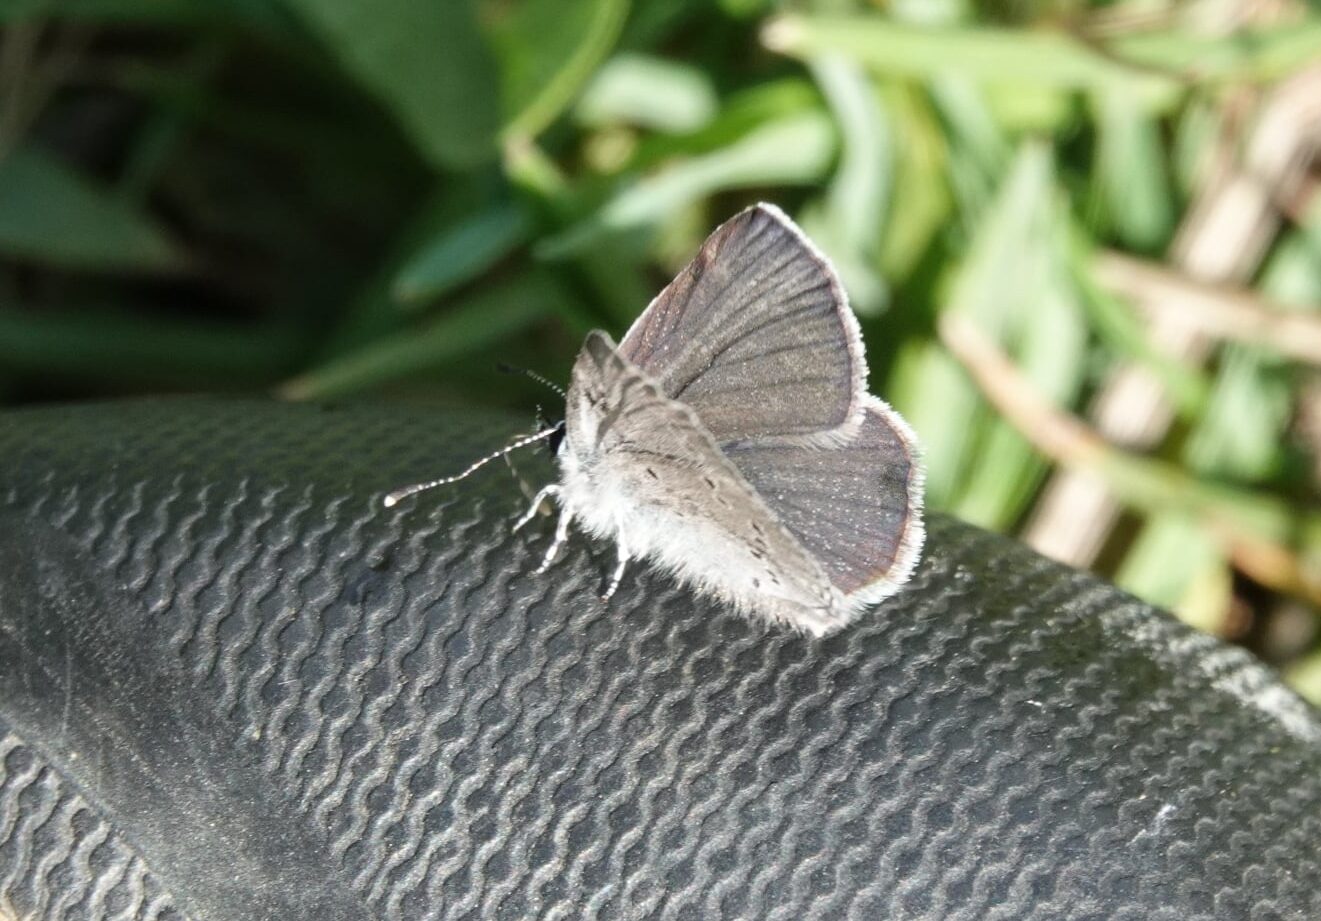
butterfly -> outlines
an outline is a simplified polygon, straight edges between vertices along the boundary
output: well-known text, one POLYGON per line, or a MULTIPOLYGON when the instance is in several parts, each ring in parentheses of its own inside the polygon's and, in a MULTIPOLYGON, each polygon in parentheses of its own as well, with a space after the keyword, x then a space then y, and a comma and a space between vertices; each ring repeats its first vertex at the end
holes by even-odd
POLYGON ((923 473, 913 432, 898 414, 868 391, 862 335, 832 264, 781 210, 759 203, 717 227, 685 269, 649 304, 618 345, 603 331, 590 332, 576 360, 565 398, 565 420, 516 441, 453 477, 409 487, 385 497, 388 506, 412 492, 461 479, 491 459, 547 438, 555 447, 559 479, 541 489, 514 530, 524 527, 548 499, 560 506, 554 536, 538 573, 550 566, 574 525, 615 545, 617 562, 604 598, 614 595, 630 560, 645 560, 740 611, 821 635, 837 630, 905 584, 919 559, 923 541, 923 473))

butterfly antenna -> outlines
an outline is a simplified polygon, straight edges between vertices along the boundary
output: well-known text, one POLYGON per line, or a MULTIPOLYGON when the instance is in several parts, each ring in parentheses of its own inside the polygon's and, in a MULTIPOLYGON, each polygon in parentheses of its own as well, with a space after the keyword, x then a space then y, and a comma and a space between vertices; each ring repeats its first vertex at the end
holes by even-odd
POLYGON ((462 480, 490 462, 505 456, 514 451, 550 437, 558 431, 558 426, 540 430, 530 435, 520 438, 500 449, 478 460, 458 474, 401 488, 390 493, 384 497, 383 503, 387 508, 396 505, 400 500, 422 491, 462 480))
POLYGON ((557 384, 540 374, 529 369, 513 366, 500 362, 497 366, 500 371, 509 374, 520 374, 540 383, 558 393, 562 398, 566 397, 565 390, 557 384))

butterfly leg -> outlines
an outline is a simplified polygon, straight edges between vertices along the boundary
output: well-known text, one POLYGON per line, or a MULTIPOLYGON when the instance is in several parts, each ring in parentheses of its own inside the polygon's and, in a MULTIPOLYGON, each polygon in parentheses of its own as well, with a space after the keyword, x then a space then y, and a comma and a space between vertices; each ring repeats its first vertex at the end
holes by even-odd
POLYGON ((536 571, 539 575, 547 570, 556 556, 560 547, 567 539, 572 514, 562 508, 559 517, 553 541, 546 553, 542 563, 536 571))
POLYGON ((535 517, 542 504, 546 499, 558 496, 561 487, 553 483, 542 488, 533 499, 528 510, 515 524, 512 530, 517 532, 535 517))
POLYGON ((534 494, 534 490, 528 482, 522 475, 515 466, 510 455, 505 455, 503 459, 511 475, 514 479, 526 499, 531 500, 534 494))
POLYGON ((622 533, 616 535, 617 564, 606 592, 601 597, 602 602, 607 602, 613 597, 619 586, 627 564, 630 558, 628 550, 623 540, 622 533))

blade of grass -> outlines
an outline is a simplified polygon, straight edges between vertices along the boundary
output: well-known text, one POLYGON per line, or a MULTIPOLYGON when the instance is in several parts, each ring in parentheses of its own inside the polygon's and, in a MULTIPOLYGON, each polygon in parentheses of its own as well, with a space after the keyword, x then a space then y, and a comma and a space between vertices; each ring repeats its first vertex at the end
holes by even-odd
POLYGON ((686 134, 704 128, 717 114, 719 101, 709 76, 699 68, 685 63, 634 53, 616 55, 597 71, 575 106, 574 117, 578 124, 592 128, 623 123, 671 134, 686 134))
POLYGON ((1075 227, 1069 238, 1073 241, 1071 265, 1074 279, 1083 295, 1082 302, 1088 313, 1092 329, 1117 356, 1130 360, 1145 368, 1159 379, 1182 418, 1192 420, 1200 415, 1210 396, 1210 380, 1203 372, 1176 359, 1154 347, 1139 318, 1129 306, 1097 282, 1097 256, 1089 238, 1080 228, 1075 227))
POLYGON ((1177 194, 1186 197, 1193 195, 1210 161, 1220 147, 1220 140, 1226 129, 1225 121, 1229 116, 1225 108, 1215 103, 1214 99, 1194 98, 1179 112, 1173 127, 1173 137, 1168 146, 1172 174, 1176 183, 1177 194))
POLYGON ((477 292, 450 307, 420 328, 384 336, 287 381, 277 389, 278 396, 297 400, 334 397, 357 393, 446 365, 449 360, 475 352, 527 328, 562 309, 567 297, 548 273, 531 271, 498 285, 477 292))
POLYGON ((1092 107, 1097 128, 1098 147, 1095 171, 1092 176, 1118 239, 1129 247, 1141 252, 1155 252, 1167 245, 1174 226, 1174 207, 1169 172, 1163 153, 1157 124, 1128 95, 1102 91, 1091 95, 1092 107))
POLYGON ((960 148, 986 177, 999 177, 1012 159, 1013 151, 996 121, 983 96, 981 87, 961 76, 949 75, 938 75, 933 79, 930 91, 934 106, 947 127, 951 146, 960 148))
MULTIPOLYGON (((1062 229, 1067 226, 1068 214, 1055 194, 1053 161, 1047 156, 1039 182, 1044 186, 1023 203, 1026 210, 1019 225, 1005 224, 993 228, 1006 235, 991 251, 1002 255, 1015 245, 1021 251, 1012 282, 1003 271, 987 274, 985 284, 1009 284, 1000 294, 988 294, 1005 302, 997 311, 1005 326, 1003 335, 1025 376, 1043 397, 1057 403, 1070 403, 1080 390, 1085 377, 1087 330, 1077 292, 1068 275, 1062 229)), ((998 417, 989 423, 973 452, 977 461, 968 467, 955 508, 956 514, 982 525, 1006 531, 1020 517, 1046 471, 1047 464, 1019 432, 998 417)))
POLYGON ((1027 84, 1002 84, 988 83, 983 85, 986 104, 996 124, 1001 131, 1011 136, 1021 136, 1026 134, 1055 135, 1076 131, 1080 118, 1072 92, 1066 88, 1027 84))
POLYGON ((836 170, 826 190, 822 207, 805 212, 800 222, 809 236, 831 258, 840 274, 855 311, 864 316, 882 311, 888 300, 888 287, 875 268, 875 257, 888 204, 894 157, 889 129, 874 90, 864 73, 850 61, 840 56, 828 56, 813 61, 810 67, 833 113, 841 138, 841 152, 836 170))
POLYGON ((810 82, 797 76, 767 81, 732 93, 720 100, 720 107, 714 118, 698 130, 682 135, 645 135, 638 140, 637 151, 627 167, 641 170, 669 163, 673 160, 716 152, 736 143, 762 126, 795 116, 819 111, 821 104, 820 92, 810 82))
MULTIPOLYGON (((1011 335, 1025 286, 1030 291, 1040 282, 1040 260, 1025 268, 1021 263, 1023 256, 1041 252, 1026 243, 1042 239, 1042 219, 1049 198, 1052 169, 1049 148, 1029 143, 1020 150, 993 203, 985 209, 969 251, 953 278, 944 310, 964 312, 999 339, 1011 335)), ((988 425, 994 421, 987 414, 978 393, 947 356, 929 346, 916 353, 910 351, 890 391, 900 409, 916 430, 927 457, 927 490, 934 507, 953 508, 966 493, 966 486, 988 425)))
POLYGON ((841 137, 841 150, 838 165, 827 192, 826 201, 830 223, 838 235, 859 253, 875 248, 880 235, 882 218, 888 202, 893 156, 891 133, 873 88, 862 71, 846 58, 831 55, 812 61, 811 69, 838 123, 841 137))
POLYGON ((1263 585, 1321 604, 1321 515, 1281 498, 1198 478, 1175 464, 1130 454, 1105 443, 1097 433, 1040 398, 999 348, 966 319, 950 311, 940 318, 941 341, 956 355, 997 410, 1045 454, 1063 465, 1096 473, 1125 504, 1149 514, 1192 515, 1213 535, 1234 563, 1263 585))
POLYGON ((763 42, 768 48, 806 60, 830 50, 848 54, 881 74, 927 80, 944 73, 959 73, 979 82, 1014 83, 1082 89, 1101 89, 1138 96, 1148 105, 1170 105, 1189 82, 1267 80, 1279 77, 1316 60, 1321 53, 1321 18, 1312 15, 1300 22, 1220 35, 1202 35, 1182 28, 1118 36, 1106 44, 1105 53, 1062 31, 998 28, 982 24, 965 27, 923 28, 872 16, 786 14, 770 22, 763 31, 763 42))
POLYGON ((1118 37, 1107 45, 1109 51, 1118 58, 1140 67, 1164 70, 1198 83, 1271 81, 1315 63, 1321 55, 1321 17, 1313 10, 1296 20, 1285 19, 1270 25, 1237 29, 1219 34, 1182 27, 1147 31, 1136 31, 1118 37))
MULTIPOLYGON (((570 328, 583 333, 601 324, 592 313, 614 318, 622 324, 631 321, 655 293, 636 253, 630 252, 621 240, 605 238, 596 246, 583 249, 574 256, 572 264, 595 296, 595 305, 571 301, 566 303, 560 317, 570 328)), ((506 168, 512 182, 541 205, 539 210, 550 216, 552 221, 562 227, 573 221, 578 212, 577 192, 553 160, 533 141, 505 144, 506 168)))
POLYGON ((829 120, 821 111, 788 117, 763 126, 728 147, 706 155, 691 158, 660 173, 640 180, 606 203, 595 215, 564 233, 542 242, 535 251, 541 258, 560 258, 582 250, 603 236, 649 227, 686 205, 725 190, 772 185, 810 184, 819 180, 827 170, 834 152, 835 136, 829 120))
POLYGON ((402 307, 414 309, 475 278, 527 241, 532 229, 531 219, 524 208, 516 202, 503 201, 444 228, 426 240, 395 275, 390 289, 402 307))
POLYGON ((1277 473, 1283 462, 1282 444, 1291 419, 1293 396, 1287 379, 1281 375, 1278 360, 1241 346, 1228 346, 1221 355, 1209 401, 1191 433, 1183 453, 1185 463, 1201 475, 1245 482, 1260 482, 1277 473))
POLYGON ((1293 226, 1274 247, 1262 274, 1259 290, 1270 299, 1260 304, 1261 308, 1272 307, 1269 316, 1278 321, 1301 321, 1307 323, 1307 334, 1298 328, 1265 344, 1272 350, 1321 365, 1321 244, 1321 196, 1313 195, 1304 210, 1295 216, 1293 226), (1307 338, 1311 345, 1307 352, 1312 358, 1304 358, 1302 350, 1286 351, 1287 347, 1300 338, 1307 338))
MULTIPOLYGON (((975 524, 1008 532, 1025 512, 1050 466, 1019 432, 998 417, 990 426, 975 451, 977 462, 971 465, 963 485, 954 512, 975 524)), ((1039 392, 1057 402, 1070 402, 1081 389, 1085 372, 1086 328, 1074 293, 1057 280, 1044 286, 1038 298, 1024 298, 1031 319, 1024 325, 1016 350, 1025 376, 1039 392)))
POLYGON ((1071 88, 1107 87, 1134 92, 1175 89, 1174 78, 1146 73, 1122 65, 1062 32, 1000 28, 985 25, 931 28, 911 25, 875 16, 813 15, 786 14, 767 23, 761 38, 769 49, 805 60, 830 51, 846 54, 883 75, 927 80, 951 73, 979 82, 1012 82, 1071 88))
POLYGON ((958 207, 971 235, 994 195, 1011 159, 1011 150, 986 106, 977 85, 959 75, 936 76, 929 89, 934 110, 942 122, 947 137, 949 182, 958 207))
POLYGON ((1223 617, 1232 594, 1223 590, 1226 573, 1224 558, 1216 541, 1196 519, 1183 515, 1159 515, 1148 520, 1127 553, 1115 576, 1116 584, 1150 603, 1174 611, 1184 622, 1210 633, 1223 633, 1223 617), (1218 575, 1223 591, 1218 601, 1198 597, 1195 587, 1218 575), (1197 602, 1198 608, 1192 608, 1190 602, 1197 602))
POLYGON ((909 277, 938 234, 948 225, 953 206, 953 198, 947 183, 948 151, 944 134, 937 123, 927 98, 909 87, 892 85, 882 87, 882 100, 893 124, 895 136, 904 140, 897 146, 893 198, 879 257, 881 274, 896 285, 909 277))
POLYGON ((536 137, 567 109, 617 42, 630 8, 629 0, 529 0, 509 8, 506 19, 492 28, 501 56, 508 121, 502 132, 503 139, 536 137))
POLYGON ((1315 706, 1321 707, 1321 650, 1312 653, 1286 670, 1285 675, 1288 682, 1297 692, 1315 706))
MULTIPOLYGON (((1293 420, 1295 396, 1292 377, 1285 365, 1287 339, 1273 349, 1245 343, 1229 343, 1222 352, 1208 409, 1200 416, 1185 447, 1184 458, 1191 468, 1207 475, 1252 482, 1264 481, 1281 471, 1286 462, 1285 444, 1293 420)), ((1314 314, 1321 299, 1321 276, 1317 270, 1317 254, 1307 238, 1307 224, 1301 232, 1291 233, 1277 245, 1261 276, 1258 289, 1271 303, 1270 311, 1279 322, 1312 321, 1309 332, 1321 333, 1314 314)), ((1312 218, 1321 225, 1321 208, 1312 218)), ((1303 339, 1301 328, 1293 338, 1303 339)))
POLYGON ((933 510, 948 510, 954 502, 965 466, 967 443, 966 433, 958 428, 960 421, 969 419, 975 414, 976 397, 958 363, 934 342, 924 339, 911 338, 901 342, 884 392, 887 398, 909 423, 917 435, 926 467, 925 504, 933 510))

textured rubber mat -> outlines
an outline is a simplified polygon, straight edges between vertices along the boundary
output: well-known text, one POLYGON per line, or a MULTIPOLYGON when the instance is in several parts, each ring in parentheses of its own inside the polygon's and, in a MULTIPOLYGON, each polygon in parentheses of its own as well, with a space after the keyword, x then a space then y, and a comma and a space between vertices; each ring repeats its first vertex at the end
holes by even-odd
MULTIPOLYGON (((0 424, 0 918, 239 919, 1308 919, 1321 918, 1321 719, 1250 659, 1088 577, 1046 562, 1020 546, 937 516, 914 586, 844 633, 818 642, 732 616, 635 567, 608 608, 597 600, 612 554, 580 537, 545 575, 532 574, 549 537, 548 518, 508 533, 525 500, 513 476, 496 464, 460 486, 383 509, 384 490, 455 469, 514 430, 509 422, 386 406, 337 408, 180 399, 8 412, 0 424)), ((545 457, 516 461, 532 481, 549 475, 545 457)))

